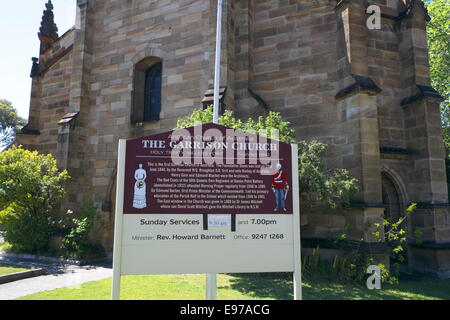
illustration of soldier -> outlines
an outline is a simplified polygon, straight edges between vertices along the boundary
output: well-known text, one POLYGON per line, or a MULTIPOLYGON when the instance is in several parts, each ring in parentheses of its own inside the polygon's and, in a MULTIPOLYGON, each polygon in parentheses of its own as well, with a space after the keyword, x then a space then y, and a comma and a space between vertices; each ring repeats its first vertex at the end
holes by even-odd
POLYGON ((274 193, 275 197, 276 203, 274 211, 279 211, 277 210, 282 209, 283 211, 287 211, 285 207, 285 203, 287 198, 287 196, 289 189, 289 185, 285 174, 282 169, 282 165, 279 162, 277 165, 277 171, 272 177, 272 189, 274 193))
POLYGON ((142 209, 147 207, 146 196, 146 185, 145 181, 147 177, 147 173, 146 172, 143 168, 143 164, 139 164, 139 169, 136 170, 134 176, 136 181, 134 190, 133 207, 138 209, 142 209))

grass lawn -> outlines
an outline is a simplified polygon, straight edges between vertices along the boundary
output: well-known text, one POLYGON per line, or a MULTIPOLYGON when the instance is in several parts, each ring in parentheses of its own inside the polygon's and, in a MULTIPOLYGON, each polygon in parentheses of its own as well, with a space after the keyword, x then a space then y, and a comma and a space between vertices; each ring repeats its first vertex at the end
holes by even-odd
MULTIPOLYGON (((25 271, 30 270, 28 269, 22 268, 18 268, 6 265, 0 264, 0 276, 1 276, 13 273, 25 271)), ((1 232, 0 235, 0 252, 4 251, 8 246, 4 241, 3 243, 3 239, 1 236, 1 232)))
MULTIPOLYGON (((370 300, 385 299, 401 299, 430 300, 441 299, 450 300, 450 280, 430 280, 404 280, 398 285, 384 285, 381 290, 369 290, 362 286, 348 285, 318 281, 304 283, 303 288, 304 299, 310 300, 345 299, 366 299, 370 300)), ((122 277, 122 299, 131 300, 183 300, 187 299, 198 300, 204 299, 205 281, 205 275, 169 275, 167 276, 128 276, 122 277)), ((245 300, 262 299, 266 300, 277 299, 285 300, 293 298, 292 291, 292 282, 290 274, 248 274, 236 275, 220 274, 218 278, 218 300, 245 300)), ((111 291, 111 278, 99 281, 89 282, 77 287, 66 288, 43 292, 23 297, 20 300, 97 300, 110 299, 111 291)))
POLYGON ((9 274, 19 272, 26 271, 29 269, 22 268, 18 268, 5 265, 0 264, 0 276, 6 275, 9 274))

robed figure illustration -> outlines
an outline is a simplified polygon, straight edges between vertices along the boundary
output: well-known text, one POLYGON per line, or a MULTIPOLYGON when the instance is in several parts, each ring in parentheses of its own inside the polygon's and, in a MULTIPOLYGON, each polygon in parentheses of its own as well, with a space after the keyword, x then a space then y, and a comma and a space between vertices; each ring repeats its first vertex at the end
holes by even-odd
POLYGON ((147 177, 147 173, 146 172, 143 168, 143 164, 139 164, 139 169, 136 170, 134 176, 136 181, 135 184, 134 190, 133 207, 138 209, 142 209, 147 207, 146 194, 146 185, 145 181, 147 177))
POLYGON ((287 196, 289 190, 289 186, 286 175, 285 174, 282 169, 282 165, 281 164, 277 164, 277 171, 272 177, 272 189, 274 193, 275 197, 275 207, 274 211, 278 211, 280 209, 284 211, 286 211, 285 204, 287 196))

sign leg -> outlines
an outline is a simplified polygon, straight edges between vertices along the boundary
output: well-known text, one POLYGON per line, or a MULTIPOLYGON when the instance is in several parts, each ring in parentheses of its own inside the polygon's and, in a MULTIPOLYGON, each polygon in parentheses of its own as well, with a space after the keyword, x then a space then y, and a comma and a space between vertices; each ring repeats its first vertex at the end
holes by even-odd
POLYGON ((120 300, 120 286, 121 276, 119 275, 113 275, 112 293, 112 300, 120 300))
POLYGON ((301 271, 299 270, 295 270, 294 273, 293 278, 294 276, 294 300, 302 300, 302 287, 301 280, 302 282, 301 271))
POLYGON ((113 275, 112 298, 114 300, 120 300, 120 295, 121 267, 122 242, 123 220, 124 187, 125 173, 125 164, 126 144, 126 140, 119 140, 118 157, 118 168, 116 192, 116 203, 114 239, 113 264, 113 275))
POLYGON ((293 178, 292 185, 293 204, 294 208, 293 213, 293 226, 294 248, 293 257, 294 255, 294 300, 302 300, 302 292, 301 259, 301 253, 300 216, 299 184, 298 171, 298 145, 292 145, 292 174, 293 178))
POLYGON ((214 274, 207 274, 206 281, 206 300, 217 300, 217 274, 213 273, 214 274))

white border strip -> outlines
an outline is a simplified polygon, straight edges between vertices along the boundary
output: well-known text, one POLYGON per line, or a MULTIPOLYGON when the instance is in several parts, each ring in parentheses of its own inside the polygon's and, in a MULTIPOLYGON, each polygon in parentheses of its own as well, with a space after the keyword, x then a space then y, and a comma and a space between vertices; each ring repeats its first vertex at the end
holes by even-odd
POLYGON ((293 251, 294 259, 294 273, 293 277, 294 283, 294 300, 302 300, 302 289, 301 258, 301 247, 300 243, 301 239, 300 230, 300 207, 299 192, 298 161, 298 147, 295 143, 291 145, 292 153, 292 183, 293 212, 293 227, 294 253, 293 251))
POLYGON ((119 140, 118 155, 118 166, 117 175, 116 194, 115 217, 114 242, 113 263, 113 273, 112 296, 113 300, 120 300, 121 265, 122 247, 123 223, 123 214, 124 192, 126 145, 126 140, 119 140))

